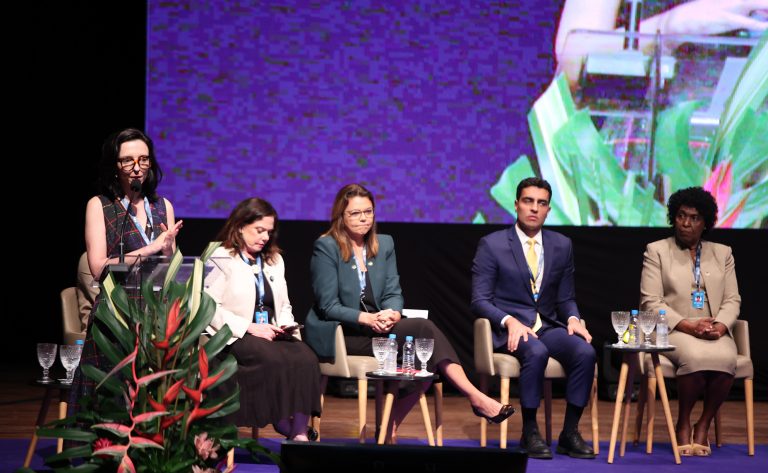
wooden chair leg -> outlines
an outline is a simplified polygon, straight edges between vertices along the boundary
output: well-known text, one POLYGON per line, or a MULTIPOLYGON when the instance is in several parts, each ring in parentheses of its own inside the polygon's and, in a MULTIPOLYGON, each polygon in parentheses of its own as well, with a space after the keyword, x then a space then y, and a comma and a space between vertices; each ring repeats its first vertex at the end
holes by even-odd
MULTIPOLYGON (((322 375, 320 381, 320 408, 322 414, 324 403, 324 395, 327 385, 328 380, 328 376, 322 375)), ((320 441, 321 435, 320 430, 321 416, 312 416, 310 420, 310 424, 312 428, 316 431, 317 435, 316 441, 320 441)))
POLYGON ((748 456, 754 456, 755 452, 754 427, 754 414, 753 391, 753 379, 745 379, 744 382, 745 400, 747 429, 748 445, 748 456))
POLYGON ((598 382, 597 378, 594 378, 591 394, 591 424, 592 430, 593 450, 595 454, 599 454, 599 427, 598 404, 597 390, 598 388, 598 382))
MULTIPOLYGON (((487 423, 484 418, 480 418, 480 447, 487 447, 487 423)), ((487 395, 488 383, 488 375, 480 375, 480 391, 487 395)))
POLYGON ((359 443, 365 443, 366 433, 367 398, 367 379, 358 379, 358 425, 359 443))
MULTIPOLYGON (((502 377, 501 380, 500 390, 501 392, 501 404, 509 404, 510 379, 507 377, 502 377)), ((500 423, 500 448, 506 449, 507 445, 507 439, 508 419, 506 419, 500 423)), ((485 419, 481 419, 481 422, 486 422, 485 419)))
POLYGON ((656 378, 649 378, 647 380, 647 409, 648 413, 647 415, 646 436, 647 434, 646 443, 646 453, 651 455, 653 448, 653 439, 654 431, 655 413, 656 391, 657 387, 656 378))
POLYGON ((714 420, 715 438, 715 443, 718 448, 722 447, 721 428, 721 422, 720 409, 717 410, 714 420))
POLYGON ((552 441, 552 383, 551 379, 545 379, 543 387, 545 401, 544 405, 545 409, 545 425, 546 441, 547 445, 551 445, 552 441))
POLYGON ((443 446, 443 386, 442 382, 436 382, 433 386, 433 390, 435 406, 435 412, 436 442, 437 446, 443 446))
POLYGON ((635 423, 635 429, 633 441, 634 446, 638 446, 642 430, 643 418, 647 395, 648 385, 648 377, 647 374, 642 376, 640 389, 638 399, 637 413, 635 423))

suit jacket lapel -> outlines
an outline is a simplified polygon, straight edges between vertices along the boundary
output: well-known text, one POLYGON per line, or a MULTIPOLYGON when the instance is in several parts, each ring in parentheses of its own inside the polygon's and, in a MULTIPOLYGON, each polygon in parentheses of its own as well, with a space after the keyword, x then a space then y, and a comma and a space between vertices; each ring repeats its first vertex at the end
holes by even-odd
POLYGON ((531 288, 529 271, 527 261, 522 249, 522 243, 520 240, 514 227, 508 228, 508 237, 511 251, 516 264, 522 276, 521 280, 525 289, 531 296, 533 299, 533 293, 531 288))

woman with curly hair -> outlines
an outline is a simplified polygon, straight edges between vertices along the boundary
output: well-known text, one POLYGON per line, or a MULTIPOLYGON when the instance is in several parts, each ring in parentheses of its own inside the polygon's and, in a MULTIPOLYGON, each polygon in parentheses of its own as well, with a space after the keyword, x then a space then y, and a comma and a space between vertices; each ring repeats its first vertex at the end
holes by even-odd
POLYGON ((726 398, 733 383, 736 366, 737 350, 731 331, 740 311, 740 300, 731 247, 703 240, 702 236, 715 225, 717 214, 717 203, 711 194, 700 187, 691 187, 674 192, 668 200, 668 218, 675 236, 649 244, 646 249, 641 280, 641 309, 651 311, 666 310, 670 330, 669 343, 677 349, 664 354, 675 364, 679 399, 679 414, 676 427, 678 447, 681 455, 709 456, 711 452, 707 436, 711 421, 726 398), (698 421, 691 427, 690 416, 695 403, 703 395, 704 400, 703 411, 698 421))

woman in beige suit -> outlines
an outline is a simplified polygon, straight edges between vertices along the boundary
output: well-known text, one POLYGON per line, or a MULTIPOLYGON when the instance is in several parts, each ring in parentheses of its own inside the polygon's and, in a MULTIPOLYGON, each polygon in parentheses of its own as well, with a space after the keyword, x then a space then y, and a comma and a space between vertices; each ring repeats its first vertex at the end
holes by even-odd
POLYGON ((291 440, 307 441, 307 423, 309 416, 320 411, 320 375, 318 361, 311 349, 301 341, 288 296, 284 262, 276 242, 277 214, 271 204, 259 198, 251 198, 243 201, 235 207, 217 238, 223 244, 211 256, 216 268, 206 278, 206 292, 216 301, 216 312, 207 332, 213 335, 225 325, 232 331, 232 337, 222 355, 232 354, 238 362, 238 372, 217 394, 227 394, 235 389, 235 379, 240 389, 240 409, 229 419, 240 426, 262 427, 271 423, 277 431, 291 440))
POLYGON ((707 434, 711 422, 720 406, 726 398, 732 385, 736 367, 737 349, 730 331, 739 314, 741 301, 737 284, 734 261, 730 247, 700 239, 714 225, 717 217, 717 204, 710 193, 698 186, 680 190, 671 195, 668 202, 668 219, 674 230, 674 236, 648 245, 645 252, 641 283, 641 306, 643 310, 666 310, 670 330, 669 343, 677 349, 664 354, 677 366, 677 382, 679 397, 679 415, 676 427, 677 439, 681 455, 711 455, 707 434), (704 404, 701 416, 691 429, 690 417, 694 404, 703 393, 704 404))

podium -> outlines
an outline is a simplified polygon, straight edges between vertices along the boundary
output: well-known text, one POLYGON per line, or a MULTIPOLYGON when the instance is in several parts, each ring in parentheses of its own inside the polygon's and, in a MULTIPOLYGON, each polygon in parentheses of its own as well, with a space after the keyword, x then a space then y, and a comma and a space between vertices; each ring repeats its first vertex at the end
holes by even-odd
MULTIPOLYGON (((193 271, 195 261, 200 258, 196 256, 183 256, 175 263, 173 256, 162 256, 154 255, 149 257, 135 256, 125 256, 125 262, 105 267, 104 274, 112 274, 115 278, 115 282, 123 287, 130 298, 141 299, 141 288, 148 283, 154 292, 160 291, 168 278, 169 270, 174 269, 173 281, 182 284, 186 284, 193 271)), ((215 276, 211 274, 215 268, 223 272, 221 261, 227 258, 215 257, 209 257, 203 263, 203 275, 204 287, 208 286, 215 276)))
MULTIPOLYGON (((656 35, 602 31, 571 30, 558 57, 561 74, 535 104, 528 117, 541 176, 553 185, 552 210, 547 223, 569 225, 667 226, 666 201, 670 194, 685 187, 703 186, 715 196, 719 209, 719 227, 768 228, 768 118, 768 34, 760 38, 747 36, 656 35)), ((522 157, 507 169, 509 183, 538 167, 522 157)))

